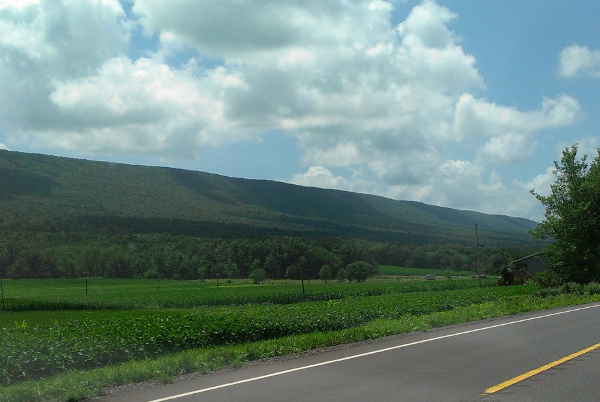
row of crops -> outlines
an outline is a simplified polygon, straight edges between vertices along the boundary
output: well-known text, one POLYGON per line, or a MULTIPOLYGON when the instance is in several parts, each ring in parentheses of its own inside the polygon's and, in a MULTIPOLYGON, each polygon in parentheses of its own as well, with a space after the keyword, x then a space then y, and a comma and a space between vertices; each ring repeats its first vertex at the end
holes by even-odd
MULTIPOLYGON (((324 301, 356 297, 428 291, 440 291, 473 288, 476 282, 469 280, 439 281, 416 281, 318 284, 306 285, 304 295, 300 285, 255 286, 231 285, 217 288, 214 283, 202 283, 195 281, 169 281, 125 280, 95 279, 90 281, 87 291, 83 280, 46 280, 5 281, 4 291, 5 297, 4 311, 22 311, 90 310, 152 308, 190 308, 202 306, 217 306, 255 304, 288 304, 309 301, 324 301)), ((497 285, 495 280, 484 281, 483 286, 487 287, 497 285)))
MULTIPOLYGON (((26 379, 41 378, 75 369, 90 369, 137 359, 150 358, 188 349, 251 342, 282 337, 288 335, 337 330, 354 327, 376 319, 400 319, 407 316, 450 310, 456 307, 501 300, 518 295, 533 293, 535 286, 474 289, 471 281, 440 281, 439 284, 470 283, 470 289, 423 291, 407 286, 404 292, 379 291, 386 287, 364 286, 362 295, 353 287, 348 287, 348 293, 330 295, 326 300, 291 303, 289 299, 279 304, 249 304, 237 306, 204 308, 192 310, 157 311, 143 314, 134 312, 101 318, 92 315, 87 318, 28 325, 24 322, 0 328, 0 384, 7 385, 26 379)), ((274 293, 272 300, 279 301, 280 293, 274 293)))

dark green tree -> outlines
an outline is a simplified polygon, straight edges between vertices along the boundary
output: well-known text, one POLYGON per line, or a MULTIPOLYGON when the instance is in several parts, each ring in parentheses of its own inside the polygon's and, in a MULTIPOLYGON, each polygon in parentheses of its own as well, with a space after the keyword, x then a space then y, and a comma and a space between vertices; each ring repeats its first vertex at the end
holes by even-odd
POLYGON ((333 275, 331 268, 327 265, 322 265, 319 274, 320 277, 326 284, 328 280, 332 279, 333 275))
POLYGON ((259 284, 266 279, 267 275, 265 270, 261 268, 257 268, 253 270, 252 270, 249 276, 250 280, 251 278, 253 282, 253 284, 259 284))
POLYGON ((367 278, 375 273, 375 269, 373 265, 367 262, 363 261, 355 261, 347 266, 346 269, 348 276, 349 281, 352 282, 354 279, 358 282, 364 282, 367 278))
POLYGON ((337 272, 336 278, 339 282, 343 283, 346 278, 348 278, 348 273, 344 268, 340 268, 337 272))
POLYGON ((555 163, 555 181, 551 186, 551 194, 547 196, 536 193, 534 188, 531 193, 546 207, 544 221, 530 232, 535 236, 541 238, 552 238, 553 242, 544 251, 546 261, 550 269, 564 282, 572 281, 580 283, 586 283, 600 280, 600 149, 590 164, 586 155, 577 158, 578 146, 574 145, 570 148, 563 149, 561 161, 555 163))

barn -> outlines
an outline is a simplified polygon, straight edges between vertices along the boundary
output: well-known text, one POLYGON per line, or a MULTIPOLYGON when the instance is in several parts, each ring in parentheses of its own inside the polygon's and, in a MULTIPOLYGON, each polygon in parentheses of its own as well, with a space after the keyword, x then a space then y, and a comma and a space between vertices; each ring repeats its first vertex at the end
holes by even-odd
POLYGON ((501 271, 501 277, 499 280, 499 285, 511 285, 515 283, 523 283, 532 278, 537 273, 546 271, 547 267, 542 257, 542 253, 540 252, 515 260, 511 262, 512 268, 506 267, 501 271))

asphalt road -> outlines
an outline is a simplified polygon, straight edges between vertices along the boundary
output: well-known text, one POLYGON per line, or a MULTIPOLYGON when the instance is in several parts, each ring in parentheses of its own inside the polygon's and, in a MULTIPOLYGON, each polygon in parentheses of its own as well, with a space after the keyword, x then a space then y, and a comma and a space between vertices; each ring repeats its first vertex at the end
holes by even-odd
POLYGON ((350 347, 264 364, 260 364, 171 384, 152 387, 102 398, 103 401, 262 401, 486 401, 600 401, 600 304, 596 303, 446 328, 400 337, 395 337, 350 347), (507 387, 486 395, 486 390, 503 383, 507 387), (519 381, 514 378, 537 369, 529 378, 519 381), (542 370, 543 366, 553 363, 552 367, 542 370), (571 357, 567 361, 559 363, 564 357, 571 357), (582 354, 576 357, 570 356, 578 352, 582 354))

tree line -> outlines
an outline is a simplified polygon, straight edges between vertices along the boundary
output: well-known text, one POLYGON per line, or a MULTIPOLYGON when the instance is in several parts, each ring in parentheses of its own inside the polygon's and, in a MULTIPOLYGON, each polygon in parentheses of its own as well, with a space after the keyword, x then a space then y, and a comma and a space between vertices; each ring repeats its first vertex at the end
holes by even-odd
MULTIPOLYGON (((57 233, 1 233, 0 246, 0 277, 17 279, 32 278, 85 277, 196 279, 233 278, 248 278, 253 271, 261 268, 269 279, 337 279, 362 280, 374 274, 379 264, 433 269, 464 270, 476 271, 477 265, 475 246, 449 245, 421 246, 354 239, 277 236, 254 239, 215 239, 163 234, 105 235, 61 232, 57 233)), ((530 252, 517 248, 485 248, 480 249, 483 272, 495 274, 506 264, 530 252)))

